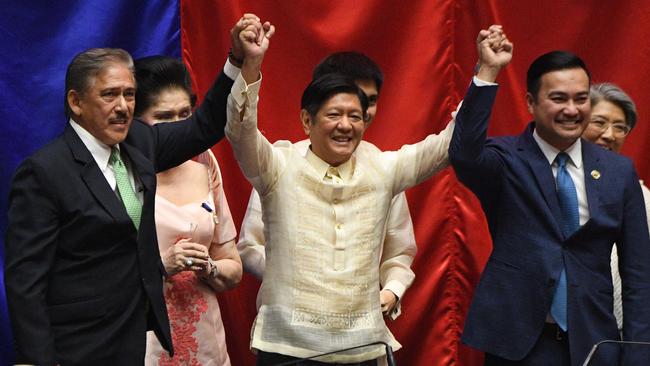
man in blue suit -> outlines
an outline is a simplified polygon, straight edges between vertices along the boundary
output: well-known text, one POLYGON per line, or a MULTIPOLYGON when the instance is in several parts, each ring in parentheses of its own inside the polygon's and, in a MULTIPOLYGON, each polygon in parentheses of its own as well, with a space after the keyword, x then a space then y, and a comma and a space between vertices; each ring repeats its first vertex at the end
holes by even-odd
MULTIPOLYGON (((650 242, 638 177, 630 160, 579 138, 589 122, 590 108, 589 92, 590 76, 584 61, 571 53, 556 51, 542 55, 531 64, 527 76, 527 106, 534 119, 521 135, 486 139, 487 124, 497 88, 493 83, 500 69, 510 62, 512 47, 498 26, 479 34, 478 45, 480 66, 456 119, 456 126, 449 150, 450 159, 459 179, 476 194, 486 215, 493 242, 493 249, 476 291, 466 322, 462 341, 486 352, 486 365, 581 365, 594 344, 604 339, 620 339, 612 310, 612 285, 609 263, 613 242, 619 244, 625 315, 624 340, 650 341, 650 242)), ((650 354, 642 348, 628 348, 620 352, 618 345, 601 349, 589 365, 648 365, 650 354)))

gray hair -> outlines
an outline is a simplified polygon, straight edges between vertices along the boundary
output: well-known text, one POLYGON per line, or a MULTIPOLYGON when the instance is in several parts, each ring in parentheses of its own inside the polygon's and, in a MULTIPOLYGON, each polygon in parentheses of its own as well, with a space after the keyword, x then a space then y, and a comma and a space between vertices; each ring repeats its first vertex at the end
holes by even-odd
POLYGON ((65 83, 65 88, 64 103, 66 118, 72 117, 72 110, 68 104, 67 95, 70 90, 74 90, 81 94, 85 93, 90 86, 91 80, 104 68, 111 63, 121 63, 127 66, 132 73, 134 73, 134 63, 130 54, 126 51, 122 49, 112 48, 91 48, 76 55, 69 64, 66 72, 65 83))
POLYGON ((637 121, 637 110, 635 104, 629 95, 624 92, 621 88, 611 83, 606 82, 592 85, 590 89, 590 98, 592 107, 601 101, 607 101, 619 107, 623 112, 625 117, 625 121, 630 127, 630 129, 634 128, 637 121))

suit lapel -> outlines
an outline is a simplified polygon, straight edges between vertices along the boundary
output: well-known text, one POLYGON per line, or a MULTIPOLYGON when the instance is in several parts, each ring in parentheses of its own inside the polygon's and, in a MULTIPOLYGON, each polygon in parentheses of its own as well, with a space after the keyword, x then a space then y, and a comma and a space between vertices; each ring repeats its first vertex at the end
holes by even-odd
POLYGON ((518 140, 518 150, 521 154, 522 158, 527 162, 532 173, 535 179, 539 189, 554 219, 554 227, 558 235, 562 236, 561 223, 562 218, 555 186, 556 185, 551 168, 546 158, 537 144, 532 135, 534 125, 532 122, 518 140))
POLYGON ((123 219, 128 216, 126 210, 117 197, 115 193, 110 187, 105 177, 99 168, 91 154, 71 126, 68 124, 64 132, 64 138, 70 149, 75 160, 81 165, 80 172, 81 177, 94 197, 107 212, 115 219, 123 219))
POLYGON ((133 172, 138 178, 142 184, 146 192, 153 192, 155 188, 155 174, 152 163, 137 149, 127 143, 124 142, 119 145, 126 153, 131 163, 131 167, 135 170, 133 172))

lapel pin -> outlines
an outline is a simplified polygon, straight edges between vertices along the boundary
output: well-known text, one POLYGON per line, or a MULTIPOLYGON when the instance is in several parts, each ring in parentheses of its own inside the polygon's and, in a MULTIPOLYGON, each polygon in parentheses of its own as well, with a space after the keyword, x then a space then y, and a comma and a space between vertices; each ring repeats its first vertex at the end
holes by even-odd
POLYGON ((590 173, 593 178, 597 180, 598 179, 601 177, 601 173, 597 170, 592 170, 591 173, 590 173))

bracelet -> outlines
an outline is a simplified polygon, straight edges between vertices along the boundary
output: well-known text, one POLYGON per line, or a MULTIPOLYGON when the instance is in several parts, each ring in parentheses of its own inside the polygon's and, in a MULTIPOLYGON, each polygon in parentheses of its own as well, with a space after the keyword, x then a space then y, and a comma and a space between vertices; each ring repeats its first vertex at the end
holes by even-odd
POLYGON ((241 68, 241 67, 243 64, 243 59, 239 59, 235 57, 233 53, 232 48, 230 48, 228 52, 228 57, 231 63, 235 66, 241 68))
POLYGON ((219 273, 218 268, 216 262, 212 258, 208 258, 208 264, 210 268, 210 272, 209 272, 208 276, 204 277, 207 279, 216 279, 219 273))

